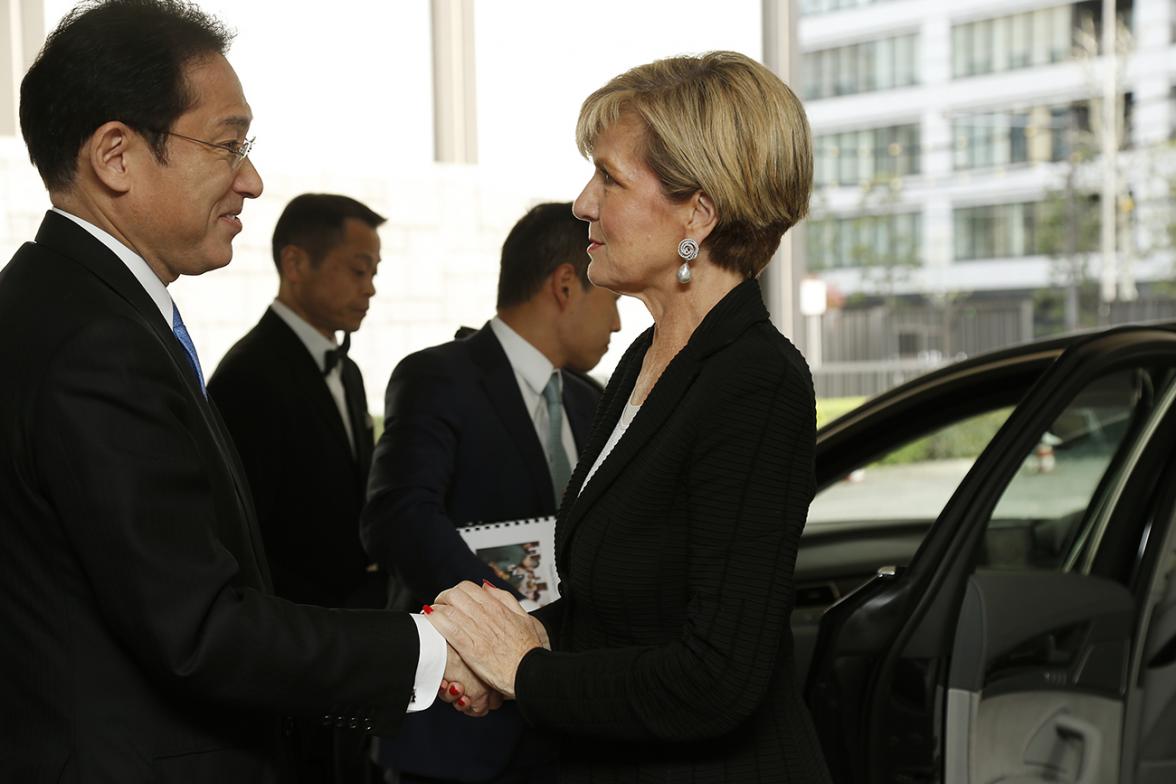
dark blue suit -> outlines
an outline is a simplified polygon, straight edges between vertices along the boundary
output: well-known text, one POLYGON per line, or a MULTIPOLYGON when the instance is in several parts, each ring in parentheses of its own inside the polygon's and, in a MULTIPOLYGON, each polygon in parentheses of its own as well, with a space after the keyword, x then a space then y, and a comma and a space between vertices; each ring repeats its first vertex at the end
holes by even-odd
MULTIPOLYGON (((361 519, 361 536, 369 554, 389 572, 396 571, 418 607, 461 580, 491 580, 509 589, 467 546, 456 528, 467 524, 552 515, 558 507, 544 453, 518 386, 514 370, 488 324, 472 336, 414 353, 397 364, 386 391, 385 430, 376 448, 368 488, 368 502, 361 519)), ((398 769, 421 776, 460 781, 488 781, 502 774, 511 762, 523 735, 523 724, 511 704, 483 719, 471 719, 440 703, 424 713, 407 717, 396 740, 383 742, 382 760, 398 769)), ((586 442, 599 392, 584 380, 564 372, 563 401, 578 448, 586 442)))

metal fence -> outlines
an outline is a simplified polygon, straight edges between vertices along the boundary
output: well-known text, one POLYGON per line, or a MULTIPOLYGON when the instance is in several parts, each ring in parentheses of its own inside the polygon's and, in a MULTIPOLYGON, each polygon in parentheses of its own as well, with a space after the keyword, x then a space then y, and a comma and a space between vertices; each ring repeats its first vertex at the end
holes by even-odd
POLYGON ((870 397, 956 359, 1028 340, 1033 337, 1033 308, 1028 299, 979 303, 891 307, 883 306, 829 312, 822 320, 822 362, 814 371, 814 382, 818 397, 870 397))
MULTIPOLYGON (((830 311, 821 321, 821 364, 812 368, 817 397, 870 397, 958 359, 1032 340, 1035 334, 1033 301, 1027 299, 918 305, 883 306, 830 311)), ((1176 299, 1155 296, 1111 304, 1108 316, 1110 325, 1161 320, 1176 320, 1176 299)))

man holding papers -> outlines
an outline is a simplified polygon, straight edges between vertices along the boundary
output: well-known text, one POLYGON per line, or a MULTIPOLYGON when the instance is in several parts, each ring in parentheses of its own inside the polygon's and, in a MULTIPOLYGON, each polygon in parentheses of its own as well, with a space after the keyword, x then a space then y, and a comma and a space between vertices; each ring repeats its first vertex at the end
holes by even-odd
MULTIPOLYGON (((370 556, 398 578, 419 605, 462 580, 491 580, 505 589, 511 586, 472 552, 456 529, 471 524, 553 515, 588 433, 599 392, 578 375, 560 370, 588 371, 598 363, 619 325, 615 293, 593 287, 587 278, 586 232, 566 202, 533 207, 513 228, 502 248, 496 317, 471 336, 417 352, 401 361, 393 372, 386 391, 385 430, 376 447, 360 535, 370 556)), ((554 778, 549 752, 523 737, 522 721, 509 705, 476 723, 441 704, 406 721, 396 741, 381 741, 381 763, 398 770, 403 781, 428 780, 496 781, 505 776, 536 782, 554 778)))

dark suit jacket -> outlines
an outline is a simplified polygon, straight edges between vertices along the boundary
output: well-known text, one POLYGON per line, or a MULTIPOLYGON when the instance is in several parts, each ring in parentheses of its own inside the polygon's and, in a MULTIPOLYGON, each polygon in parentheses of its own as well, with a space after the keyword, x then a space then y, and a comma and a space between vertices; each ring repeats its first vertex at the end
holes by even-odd
POLYGON ((258 324, 227 353, 208 383, 209 394, 221 411, 243 462, 253 496, 277 595, 298 602, 340 608, 356 601, 369 576, 365 569, 369 561, 359 541, 359 524, 374 439, 360 372, 353 360, 345 359, 342 369, 352 400, 348 400, 357 450, 354 456, 337 406, 316 363, 303 342, 273 310, 268 308, 258 324))
MULTIPOLYGON (((373 559, 400 574, 419 604, 463 580, 489 579, 509 589, 467 546, 456 529, 462 525, 552 515, 557 506, 543 449, 521 395, 515 373, 489 324, 472 336, 413 353, 401 361, 391 375, 386 394, 385 429, 376 448, 362 528, 364 542, 373 559)), ((523 729, 514 708, 509 705, 485 718, 469 719, 442 705, 408 718, 386 761, 410 772, 444 779, 489 780, 509 763, 523 729)), ((563 401, 577 444, 583 446, 599 394, 584 380, 564 373, 563 401)))
POLYGON ((214 407, 207 402, 183 350, 148 295, 116 256, 70 220, 50 212, 33 243, 22 246, 0 276, 0 553, 0 782, 223 782, 276 780, 284 712, 344 718, 383 733, 395 732, 409 698, 419 649, 411 618, 384 612, 341 612, 297 605, 273 597, 260 536, 237 458, 214 407))
POLYGON ((815 409, 810 373, 798 352, 770 323, 757 283, 748 280, 712 308, 686 346, 670 363, 617 446, 577 497, 588 470, 601 451, 632 391, 653 330, 632 344, 608 385, 589 443, 574 474, 557 522, 556 541, 561 599, 538 612, 552 638, 554 651, 534 650, 521 662, 516 683, 520 711, 533 724, 567 734, 561 753, 561 781, 827 782, 818 742, 795 683, 789 617, 793 602, 793 571, 799 538, 814 489, 815 409))

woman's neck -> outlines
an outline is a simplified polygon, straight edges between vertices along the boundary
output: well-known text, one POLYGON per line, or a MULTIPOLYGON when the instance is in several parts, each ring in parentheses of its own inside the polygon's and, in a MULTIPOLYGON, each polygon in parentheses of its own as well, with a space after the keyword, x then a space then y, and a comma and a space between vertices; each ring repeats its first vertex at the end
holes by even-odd
POLYGON ((684 347, 701 322, 715 305, 745 279, 741 273, 707 264, 703 269, 698 269, 693 280, 684 286, 676 284, 672 290, 650 292, 641 295, 654 321, 654 334, 650 351, 660 355, 668 352, 671 357, 684 347))
POLYGON ((646 353, 630 399, 631 404, 641 405, 656 384, 666 367, 688 342, 696 329, 711 309, 745 278, 738 272, 707 265, 698 270, 690 283, 672 290, 643 292, 640 296, 654 319, 654 331, 651 344, 646 353))

